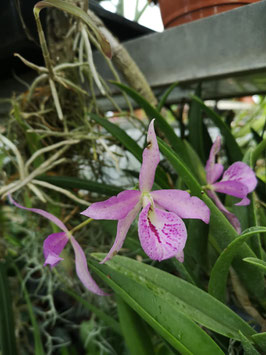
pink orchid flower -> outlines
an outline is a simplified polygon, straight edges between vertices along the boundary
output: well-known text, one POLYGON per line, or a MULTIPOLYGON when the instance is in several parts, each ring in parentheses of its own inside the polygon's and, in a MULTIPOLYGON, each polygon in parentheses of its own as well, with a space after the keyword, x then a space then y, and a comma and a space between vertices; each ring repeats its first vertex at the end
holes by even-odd
POLYGON ((44 240, 43 247, 43 251, 45 259, 44 266, 48 265, 52 268, 58 264, 63 259, 59 256, 69 240, 74 250, 76 271, 79 278, 82 283, 89 291, 98 295, 106 295, 106 293, 100 289, 96 283, 92 278, 88 270, 86 258, 84 252, 79 244, 76 240, 70 233, 64 223, 55 216, 41 209, 31 208, 27 208, 18 204, 18 203, 14 201, 12 197, 9 194, 9 199, 12 204, 19 208, 33 212, 42 216, 51 221, 59 227, 63 231, 58 233, 54 233, 50 235, 44 240))
POLYGON ((196 197, 191 197, 188 192, 175 189, 151 191, 154 182, 155 172, 160 159, 159 149, 154 129, 154 120, 152 120, 149 126, 147 138, 148 143, 143 153, 143 160, 139 177, 139 191, 135 190, 127 190, 102 202, 97 202, 88 207, 82 214, 93 219, 103 219, 118 220, 117 233, 114 244, 102 263, 108 260, 118 252, 121 248, 131 224, 139 213, 138 231, 141 245, 146 254, 152 259, 161 261, 175 256, 179 261, 183 262, 184 258, 183 250, 186 242, 187 236, 186 226, 181 218, 194 218, 203 220, 205 223, 209 223, 210 213, 209 209, 202 200, 196 197))
POLYGON ((246 206, 251 202, 247 197, 248 193, 252 192, 255 188, 257 184, 257 180, 255 175, 251 168, 246 164, 242 162, 235 162, 223 173, 223 165, 215 162, 216 156, 220 150, 221 142, 221 137, 218 136, 213 145, 205 168, 207 181, 208 195, 213 199, 217 206, 224 214, 237 231, 239 233, 241 233, 241 228, 240 223, 236 216, 228 211, 222 203, 215 192, 219 192, 243 199, 234 205, 241 206, 246 206), (217 181, 221 176, 223 174, 222 178, 218 183, 217 181))

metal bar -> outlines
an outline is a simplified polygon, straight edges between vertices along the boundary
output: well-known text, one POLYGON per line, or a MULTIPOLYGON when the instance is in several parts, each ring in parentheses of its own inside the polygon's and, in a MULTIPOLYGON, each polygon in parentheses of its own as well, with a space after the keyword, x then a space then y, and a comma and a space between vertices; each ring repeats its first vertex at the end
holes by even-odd
MULTIPOLYGON (((265 0, 254 4, 248 5, 226 12, 166 30, 161 33, 152 34, 123 43, 146 77, 151 86, 158 95, 173 82, 178 81, 180 84, 168 99, 172 102, 188 97, 200 80, 203 84, 203 98, 214 98, 238 96, 266 92, 266 28, 265 24, 266 4, 265 0)), ((113 78, 103 58, 96 52, 95 61, 99 72, 107 80, 113 78)), ((104 97, 101 104, 107 109, 111 107, 104 97)), ((122 100, 116 88, 112 87, 112 92, 118 95, 118 101, 122 100)))

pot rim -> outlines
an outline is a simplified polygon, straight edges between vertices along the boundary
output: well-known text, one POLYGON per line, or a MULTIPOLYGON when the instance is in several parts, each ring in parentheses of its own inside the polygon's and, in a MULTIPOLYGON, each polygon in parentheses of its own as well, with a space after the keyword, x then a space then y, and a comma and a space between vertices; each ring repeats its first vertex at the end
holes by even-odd
MULTIPOLYGON (((164 9, 161 9, 161 12, 164 24, 165 27, 169 26, 170 23, 178 19, 186 16, 192 13, 195 13, 199 11, 205 11, 212 8, 213 7, 218 7, 231 6, 231 10, 232 9, 245 5, 246 5, 260 1, 258 0, 244 0, 240 1, 234 0, 204 0, 204 5, 202 0, 200 0, 196 3, 187 5, 179 5, 179 10, 178 8, 173 12, 172 12, 168 15, 166 15, 164 9)), ((163 0, 159 0, 160 7, 162 7, 162 5, 165 1, 163 0)))

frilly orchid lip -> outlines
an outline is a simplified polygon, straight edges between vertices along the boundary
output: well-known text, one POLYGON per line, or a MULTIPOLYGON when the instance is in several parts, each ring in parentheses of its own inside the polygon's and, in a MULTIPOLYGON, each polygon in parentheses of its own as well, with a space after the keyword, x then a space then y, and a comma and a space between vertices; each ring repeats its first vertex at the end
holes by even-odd
POLYGON ((239 233, 241 232, 240 223, 237 218, 237 217, 228 211, 219 199, 215 192, 227 194, 241 199, 242 200, 234 205, 241 206, 249 205, 250 201, 247 197, 248 193, 252 192, 256 188, 257 182, 255 174, 249 166, 242 162, 235 162, 223 173, 224 167, 220 164, 215 162, 216 156, 219 153, 221 145, 221 137, 218 135, 210 151, 210 155, 205 168, 206 172, 206 175, 209 191, 207 191, 208 195, 213 199, 217 206, 225 215, 234 227, 239 233), (217 181, 221 176, 223 172, 222 178, 218 183, 217 181))
POLYGON ((143 152, 143 159, 139 177, 139 191, 135 190, 127 190, 105 201, 94 203, 81 213, 85 216, 96 219, 109 219, 118 220, 117 233, 114 244, 102 262, 103 263, 112 258, 121 248, 131 224, 140 212, 138 227, 140 242, 144 251, 151 259, 161 261, 175 256, 179 261, 183 262, 184 258, 183 250, 187 239, 187 233, 185 225, 181 218, 193 218, 200 219, 206 223, 209 223, 210 213, 209 209, 202 200, 195 196, 191 197, 188 192, 177 190, 165 190, 151 191, 154 182, 155 172, 160 160, 160 156, 159 149, 154 128, 154 118, 149 125, 147 137, 147 146, 143 152))
POLYGON ((74 250, 75 257, 75 261, 76 271, 79 278, 82 283, 89 291, 98 295, 107 295, 104 291, 100 289, 89 273, 86 258, 84 252, 79 244, 73 236, 69 232, 65 224, 61 221, 55 216, 41 209, 31 208, 24 207, 19 204, 9 195, 9 199, 12 204, 19 208, 33 212, 42 216, 56 224, 62 231, 58 233, 54 233, 48 236, 44 241, 43 245, 43 249, 45 260, 44 266, 49 264, 51 268, 55 267, 62 259, 60 256, 60 254, 69 240, 74 250))

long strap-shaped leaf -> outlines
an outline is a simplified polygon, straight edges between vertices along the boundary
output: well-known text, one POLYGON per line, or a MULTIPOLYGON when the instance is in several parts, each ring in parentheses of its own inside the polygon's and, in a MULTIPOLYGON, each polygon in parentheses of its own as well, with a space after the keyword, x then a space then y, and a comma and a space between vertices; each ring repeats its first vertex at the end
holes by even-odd
MULTIPOLYGON (((126 257, 117 256, 107 263, 109 269, 115 270, 128 277, 128 279, 133 280, 150 290, 153 294, 160 297, 168 304, 175 304, 178 310, 185 314, 189 318, 218 333, 236 339, 240 339, 238 331, 241 330, 246 336, 250 336, 256 332, 241 318, 228 307, 206 292, 192 284, 162 270, 126 257)), ((98 253, 93 255, 99 259, 104 256, 98 253)))
POLYGON ((194 95, 191 98, 197 103, 219 129, 220 129, 221 133, 225 139, 225 142, 228 149, 228 153, 230 158, 232 162, 237 161, 241 161, 243 156, 243 155, 236 141, 229 128, 221 118, 218 114, 204 104, 204 102, 198 97, 194 95))
POLYGON ((264 353, 266 353, 266 332, 262 332, 264 333, 260 333, 258 334, 252 335, 252 341, 253 339, 258 346, 259 344, 259 346, 263 352, 264 353))
POLYGON ((120 325, 115 319, 102 310, 97 307, 92 303, 89 302, 83 297, 74 291, 68 288, 62 290, 72 297, 78 302, 84 306, 87 309, 92 312, 110 328, 115 332, 120 335, 122 335, 122 333, 120 325))
MULTIPOLYGON (((221 251, 227 247, 238 235, 235 230, 226 218, 202 189, 198 182, 189 169, 174 151, 165 143, 162 140, 158 139, 159 147, 161 152, 168 160, 176 171, 181 176, 193 195, 200 197, 207 205, 210 209, 211 213, 211 222, 216 228, 214 237, 217 245, 221 251)), ((250 248, 246 244, 242 244, 239 248, 233 264, 241 279, 249 292, 263 304, 265 302, 264 295, 264 284, 263 275, 254 267, 242 261, 243 258, 248 257, 254 257, 256 256, 250 248)))
MULTIPOLYGON (((133 270, 138 264, 146 268, 146 265, 128 258, 116 257, 106 264, 100 264, 93 260, 89 260, 90 267, 131 307, 148 323, 177 350, 182 354, 195 354, 199 355, 214 354, 212 355, 224 354, 221 350, 209 336, 184 313, 179 305, 179 298, 173 299, 169 302, 170 293, 165 291, 164 287, 159 287, 147 279, 145 272, 140 271, 141 275, 133 270), (129 263, 133 263, 130 268, 124 267, 120 259, 126 259, 129 263)), ((149 271, 159 272, 163 273, 162 277, 167 277, 171 275, 149 266, 149 271)), ((171 283, 174 283, 171 278, 171 283)))
POLYGON ((244 352, 245 355, 259 355, 262 354, 258 352, 251 341, 246 337, 243 335, 241 331, 239 331, 239 333, 241 337, 241 341, 244 352))
MULTIPOLYGON (((103 127, 110 133, 119 141, 123 144, 123 146, 127 148, 129 152, 131 152, 141 163, 142 161, 142 150, 138 144, 123 130, 117 125, 109 121, 108 120, 98 116, 95 114, 90 114, 90 117, 99 124, 103 127)), ((169 185, 167 183, 167 177, 163 169, 159 166, 158 165, 156 173, 155 180, 159 186, 160 185, 163 188, 169 188, 169 185)))
POLYGON ((17 276, 21 284, 23 293, 28 309, 30 320, 33 328, 34 346, 35 354, 42 355, 46 354, 45 353, 43 347, 41 336, 40 328, 39 327, 29 295, 19 270, 15 263, 13 266, 17 274, 17 276))
POLYGON ((252 168, 255 165, 256 161, 259 157, 261 153, 265 150, 266 150, 266 138, 260 142, 253 151, 252 154, 252 168))
POLYGON ((0 347, 2 354, 9 355, 16 355, 17 353, 15 337, 15 331, 13 315, 12 306, 12 301, 9 288, 9 284, 6 272, 6 263, 0 261, 0 347))
POLYGON ((139 94, 134 90, 123 84, 116 82, 111 82, 117 86, 131 97, 145 112, 147 116, 151 119, 156 118, 156 125, 164 134, 174 150, 179 152, 185 160, 187 153, 183 141, 176 135, 173 129, 167 122, 157 109, 154 107, 146 100, 139 94))
POLYGON ((116 298, 117 302, 118 314, 121 327, 125 340, 127 346, 130 352, 130 355, 151 355, 155 354, 146 325, 141 318, 126 302, 125 303, 121 297, 117 296, 116 298))
POLYGON ((263 260, 256 258, 248 257, 250 258, 245 258, 244 261, 245 261, 252 264, 257 266, 257 267, 262 269, 264 272, 265 274, 266 272, 266 262, 263 260))
POLYGON ((151 119, 156 117, 156 122, 155 126, 158 127, 159 131, 162 132, 173 149, 174 151, 178 153, 183 161, 188 165, 191 170, 195 174, 202 180, 201 172, 197 168, 195 164, 195 158, 196 162, 200 160, 196 153, 188 143, 177 136, 174 130, 160 113, 160 111, 154 107, 146 100, 139 94, 134 90, 121 83, 111 82, 120 88, 124 92, 130 96, 145 112, 147 116, 151 119))
POLYGON ((178 82, 174 82, 164 93, 162 96, 160 101, 157 106, 158 111, 160 112, 163 107, 165 104, 167 99, 172 92, 178 84, 178 82))
MULTIPOLYGON (((266 232, 266 227, 252 227, 245 231, 238 237, 227 246, 227 247, 221 254, 217 260, 211 272, 211 275, 209 283, 209 293, 215 297, 225 303, 225 295, 226 283, 228 275, 229 269, 233 259, 244 242, 250 237, 257 234, 257 233, 261 233, 266 232)), ((264 300, 265 305, 266 307, 266 300, 264 300)))
POLYGON ((124 147, 126 147, 140 162, 142 159, 142 150, 138 144, 122 129, 117 125, 111 122, 107 119, 99 116, 95 114, 91 113, 89 118, 91 118, 101 126, 105 128, 110 134, 121 142, 124 147))
POLYGON ((108 196, 112 196, 117 194, 124 190, 118 186, 113 185, 109 185, 88 180, 78 178, 74 177, 62 176, 40 176, 39 175, 38 180, 44 181, 60 187, 72 189, 82 189, 104 195, 108 196))
MULTIPOLYGON (((202 162, 206 163, 206 152, 205 145, 210 142, 205 139, 205 134, 206 128, 203 122, 202 108, 197 102, 192 100, 189 107, 188 118, 188 126, 189 134, 188 139, 193 148, 197 151, 200 157, 202 162)), ((196 90, 196 95, 201 97, 201 84, 199 84, 196 90)))

